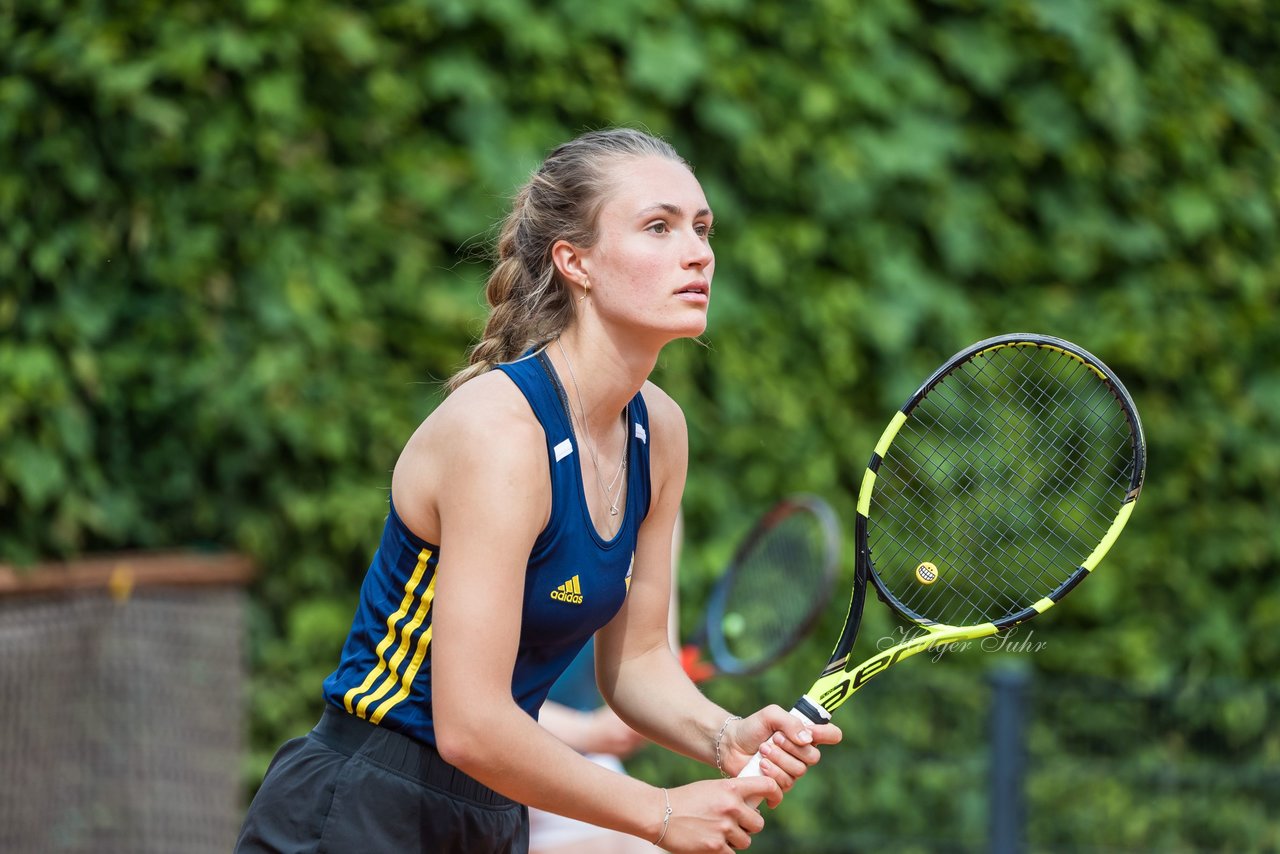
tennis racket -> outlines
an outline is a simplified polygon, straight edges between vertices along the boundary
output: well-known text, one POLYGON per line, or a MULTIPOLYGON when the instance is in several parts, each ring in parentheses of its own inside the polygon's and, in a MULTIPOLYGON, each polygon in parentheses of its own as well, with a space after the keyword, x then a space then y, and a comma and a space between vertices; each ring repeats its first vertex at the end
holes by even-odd
POLYGON ((689 676, 698 683, 719 674, 744 675, 759 673, 793 649, 813 629, 833 589, 840 558, 841 538, 837 515, 825 501, 813 495, 797 495, 782 500, 766 511, 747 533, 709 595, 705 612, 689 642, 682 649, 681 660, 689 676))
MULTIPOLYGON (((957 353, 925 381, 890 422, 879 439, 863 477, 857 504, 855 581, 847 619, 826 668, 792 709, 792 714, 816 724, 825 722, 851 695, 889 667, 919 652, 1007 632, 1052 608, 1096 568, 1127 523, 1144 484, 1146 455, 1144 435, 1134 402, 1116 375, 1093 355, 1066 340, 1034 334, 1008 334, 981 341, 957 353), (850 654, 859 629, 868 582, 891 609, 914 626, 903 641, 857 664, 850 654)), ((759 775, 758 753, 739 776, 759 775)))

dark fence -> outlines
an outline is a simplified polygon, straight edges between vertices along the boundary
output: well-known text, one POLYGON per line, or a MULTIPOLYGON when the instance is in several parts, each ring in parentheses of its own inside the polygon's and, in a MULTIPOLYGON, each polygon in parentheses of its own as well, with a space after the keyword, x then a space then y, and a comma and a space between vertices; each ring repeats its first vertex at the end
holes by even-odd
POLYGON ((245 595, 241 587, 251 575, 248 562, 240 558, 167 555, 129 557, 41 567, 29 574, 0 568, 0 850, 9 854, 60 852, 191 854, 229 851, 243 811, 241 778, 245 724, 245 595))

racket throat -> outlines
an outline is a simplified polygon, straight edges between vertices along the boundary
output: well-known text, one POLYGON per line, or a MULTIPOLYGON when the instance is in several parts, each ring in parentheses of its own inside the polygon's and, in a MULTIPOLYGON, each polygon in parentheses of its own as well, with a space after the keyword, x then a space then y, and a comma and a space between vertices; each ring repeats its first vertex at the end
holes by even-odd
POLYGON ((794 716, 801 717, 817 726, 831 721, 831 714, 816 700, 805 693, 793 706, 791 712, 794 716))

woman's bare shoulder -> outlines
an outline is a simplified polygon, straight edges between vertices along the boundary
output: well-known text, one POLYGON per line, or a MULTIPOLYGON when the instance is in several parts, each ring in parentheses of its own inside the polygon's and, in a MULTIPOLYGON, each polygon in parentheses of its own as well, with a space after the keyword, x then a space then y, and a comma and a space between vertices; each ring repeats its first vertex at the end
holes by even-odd
POLYGON ((472 379, 454 391, 425 419, 419 430, 449 441, 464 437, 472 441, 488 439, 505 439, 517 442, 541 438, 541 427, 524 396, 505 373, 493 370, 472 379))
POLYGON ((687 435, 687 426, 683 410, 675 400, 652 381, 646 381, 641 391, 648 411, 651 427, 664 433, 677 433, 681 435, 687 435))
POLYGON ((418 427, 397 459, 392 480, 393 497, 407 525, 425 539, 440 530, 441 497, 485 490, 515 489, 526 499, 539 496, 547 490, 545 434, 518 388, 501 372, 493 371, 470 380, 447 397, 418 427))

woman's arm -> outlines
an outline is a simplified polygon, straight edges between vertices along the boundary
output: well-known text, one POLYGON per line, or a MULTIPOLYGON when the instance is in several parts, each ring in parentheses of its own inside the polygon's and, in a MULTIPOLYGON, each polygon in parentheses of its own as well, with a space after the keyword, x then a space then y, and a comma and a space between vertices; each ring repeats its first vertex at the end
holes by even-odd
POLYGON ((597 678, 602 694, 619 715, 640 732, 664 746, 732 774, 740 770, 761 743, 776 731, 785 734, 776 744, 765 745, 762 770, 785 790, 820 757, 814 745, 837 742, 841 736, 836 726, 807 726, 777 706, 767 707, 741 721, 729 721, 731 714, 705 697, 688 678, 670 649, 668 618, 672 582, 670 570, 672 531, 677 521, 687 466, 687 427, 679 407, 655 386, 647 383, 644 394, 650 410, 652 504, 638 543, 630 593, 623 611, 597 634, 597 678))
POLYGON ((681 411, 669 397, 649 383, 643 392, 649 409, 651 506, 639 533, 630 589, 624 607, 614 619, 597 633, 597 681, 602 695, 624 720, 662 746, 703 761, 715 762, 709 748, 727 712, 704 697, 684 675, 671 651, 670 602, 674 591, 670 566, 673 537, 683 491, 687 461, 687 428, 681 411))

